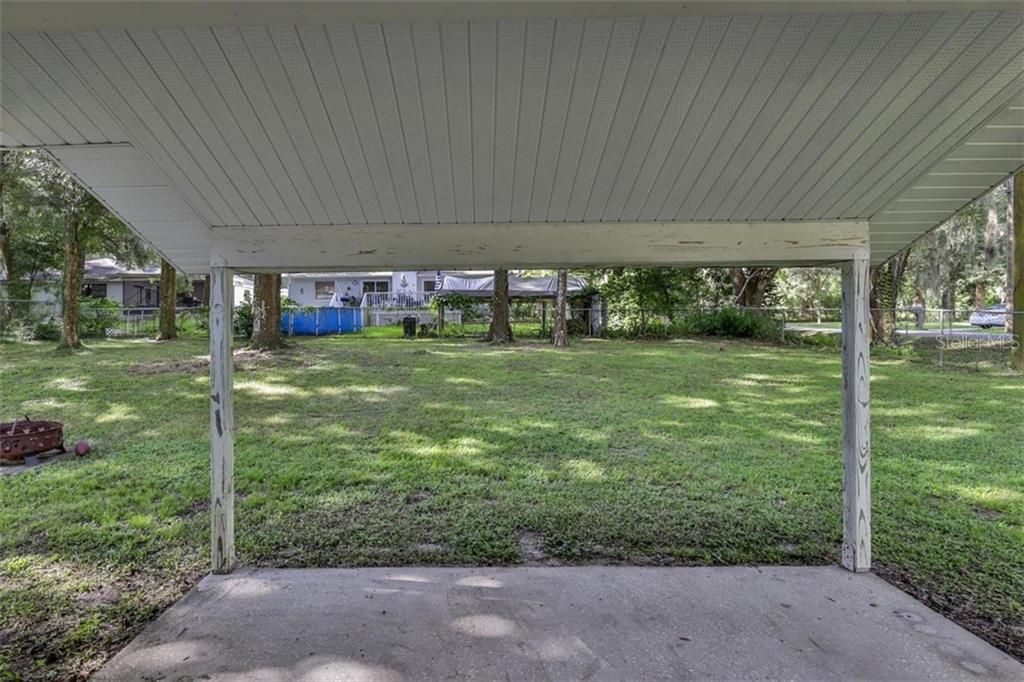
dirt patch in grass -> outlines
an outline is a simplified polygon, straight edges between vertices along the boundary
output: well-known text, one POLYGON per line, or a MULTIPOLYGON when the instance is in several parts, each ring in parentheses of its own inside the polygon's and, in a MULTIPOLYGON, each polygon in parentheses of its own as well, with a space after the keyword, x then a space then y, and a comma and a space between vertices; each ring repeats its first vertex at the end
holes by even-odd
POLYGON ((973 512, 980 518, 987 520, 993 521, 1001 519, 1004 515, 1003 513, 997 510, 981 507, 974 507, 973 512))
POLYGON ((553 566, 562 565, 562 562, 549 556, 544 550, 544 538, 542 534, 528 529, 520 529, 517 534, 517 546, 521 563, 528 566, 553 566))
POLYGON ((86 680, 144 629, 147 624, 186 593, 202 577, 202 571, 194 568, 174 575, 131 574, 112 577, 61 563, 61 581, 106 580, 106 583, 77 594, 52 582, 58 580, 52 567, 37 575, 35 571, 15 579, 0 577, 0 592, 15 600, 37 600, 36 593, 45 593, 51 609, 41 613, 28 611, 6 623, 0 638, 5 653, 0 658, 0 679, 86 680))
POLYGON ((1008 614, 1001 617, 991 617, 986 615, 965 591, 958 590, 951 594, 940 586, 929 581, 924 582, 909 569, 904 567, 876 564, 871 568, 878 576, 917 599, 929 607, 995 646, 999 647, 1019 661, 1024 662, 1024 618, 1014 618, 1008 614))

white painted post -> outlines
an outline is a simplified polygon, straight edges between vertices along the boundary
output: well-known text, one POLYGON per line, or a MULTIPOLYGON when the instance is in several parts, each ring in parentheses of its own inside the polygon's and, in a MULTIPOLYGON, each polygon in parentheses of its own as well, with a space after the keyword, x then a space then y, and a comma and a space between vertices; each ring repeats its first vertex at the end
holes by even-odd
POLYGON ((233 273, 228 268, 212 267, 211 272, 210 315, 209 331, 210 335, 211 507, 210 505, 212 568, 213 573, 230 573, 235 564, 234 522, 233 379, 232 339, 233 335, 233 273))
POLYGON ((870 571, 871 565, 870 414, 870 378, 869 257, 865 251, 842 265, 843 312, 842 316, 843 414, 843 532, 842 565, 849 570, 856 572, 870 571))

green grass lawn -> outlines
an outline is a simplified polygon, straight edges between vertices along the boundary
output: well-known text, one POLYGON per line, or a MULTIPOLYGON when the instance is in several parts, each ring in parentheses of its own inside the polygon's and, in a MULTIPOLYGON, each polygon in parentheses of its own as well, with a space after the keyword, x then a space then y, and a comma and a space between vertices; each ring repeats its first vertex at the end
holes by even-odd
MULTIPOLYGON (((472 340, 404 340, 355 336, 303 340, 284 354, 236 358, 237 545, 241 564, 294 567, 416 564, 613 563, 652 564, 835 563, 841 538, 840 359, 835 350, 716 341, 644 342, 588 341, 561 352, 536 343, 497 349, 472 340)), ((88 437, 95 452, 0 481, 0 679, 88 674, 191 586, 208 568, 207 378, 204 340, 160 344, 146 341, 94 342, 88 351, 72 357, 53 353, 50 344, 0 345, 0 414, 65 420, 69 442, 88 437)), ((942 370, 891 355, 874 363, 874 531, 876 571, 1018 657, 1024 652, 1024 380, 1000 372, 942 370)))

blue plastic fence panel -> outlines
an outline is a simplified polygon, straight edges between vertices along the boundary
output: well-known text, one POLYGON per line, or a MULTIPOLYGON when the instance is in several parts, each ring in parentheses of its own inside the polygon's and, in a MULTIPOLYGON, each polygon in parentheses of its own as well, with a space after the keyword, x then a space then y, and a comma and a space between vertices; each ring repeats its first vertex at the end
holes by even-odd
POLYGON ((342 307, 323 307, 312 310, 289 310, 282 313, 282 332, 287 335, 329 335, 358 332, 362 330, 362 312, 360 308, 342 307))

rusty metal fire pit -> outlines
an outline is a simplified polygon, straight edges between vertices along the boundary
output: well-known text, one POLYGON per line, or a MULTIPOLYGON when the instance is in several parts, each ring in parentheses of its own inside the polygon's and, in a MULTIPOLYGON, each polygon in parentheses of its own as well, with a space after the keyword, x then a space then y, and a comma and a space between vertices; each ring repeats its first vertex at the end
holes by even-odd
POLYGON ((63 437, 63 424, 55 421, 31 420, 27 415, 24 419, 11 422, 0 423, 0 464, 11 464, 23 461, 26 456, 55 452, 66 452, 63 437))

